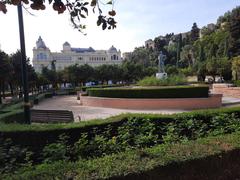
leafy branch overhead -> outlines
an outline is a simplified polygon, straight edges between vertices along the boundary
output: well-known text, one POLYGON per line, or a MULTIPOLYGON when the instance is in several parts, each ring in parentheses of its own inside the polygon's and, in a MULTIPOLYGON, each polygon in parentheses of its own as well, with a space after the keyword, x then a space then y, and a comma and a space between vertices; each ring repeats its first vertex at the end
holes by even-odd
POLYGON ((2 11, 5 15, 7 12, 7 5, 17 5, 20 3, 27 5, 30 3, 30 8, 34 10, 45 10, 46 6, 47 3, 52 6, 53 10, 58 12, 58 14, 62 14, 63 13, 67 10, 68 11, 70 15, 70 19, 74 27, 75 28, 82 32, 82 30, 86 28, 86 26, 82 24, 81 20, 87 18, 87 17, 89 13, 89 9, 92 9, 93 13, 98 13, 98 16, 97 25, 102 27, 103 30, 108 29, 112 29, 116 28, 116 22, 114 18, 116 14, 115 10, 113 9, 114 5, 114 0, 110 0, 104 4, 98 0, 65 0, 64 2, 61 0, 29 0, 16 0, 0 0, 0 11, 2 11), (101 9, 100 5, 106 5, 111 6, 111 10, 108 13, 108 15, 103 15, 102 9, 101 9))

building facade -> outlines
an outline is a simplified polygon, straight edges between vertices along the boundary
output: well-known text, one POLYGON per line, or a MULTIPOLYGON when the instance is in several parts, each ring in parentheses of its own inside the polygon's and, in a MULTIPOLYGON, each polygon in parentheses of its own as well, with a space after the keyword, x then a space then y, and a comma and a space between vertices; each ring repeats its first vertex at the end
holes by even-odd
POLYGON ((66 67, 70 66, 71 65, 78 64, 80 65, 87 64, 91 66, 97 66, 105 64, 122 64, 121 51, 116 49, 113 45, 110 49, 106 50, 95 50, 91 47, 87 48, 72 48, 70 44, 66 41, 63 45, 63 48, 61 52, 51 52, 50 50, 45 44, 41 37, 40 36, 36 43, 36 47, 33 48, 33 56, 32 63, 33 61, 33 66, 36 72, 41 72, 42 68, 43 67, 47 67, 50 69, 53 62, 55 63, 56 70, 62 70, 66 67))
POLYGON ((150 48, 154 49, 155 48, 155 44, 153 40, 152 39, 148 39, 150 40, 145 41, 145 46, 146 48, 150 48))

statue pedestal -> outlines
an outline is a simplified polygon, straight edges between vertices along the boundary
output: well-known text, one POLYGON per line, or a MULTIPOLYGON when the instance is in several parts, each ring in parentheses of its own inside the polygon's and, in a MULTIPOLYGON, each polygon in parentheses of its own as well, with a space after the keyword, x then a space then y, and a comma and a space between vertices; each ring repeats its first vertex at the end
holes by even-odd
POLYGON ((156 78, 159 79, 163 79, 167 78, 167 73, 156 73, 156 78))

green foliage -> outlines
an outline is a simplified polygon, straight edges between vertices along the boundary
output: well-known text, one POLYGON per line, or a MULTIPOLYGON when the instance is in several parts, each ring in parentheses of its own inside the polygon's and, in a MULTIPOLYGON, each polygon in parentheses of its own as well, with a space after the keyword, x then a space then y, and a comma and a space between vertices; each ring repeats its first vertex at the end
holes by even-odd
POLYGON ((239 50, 240 43, 239 38, 240 40, 240 7, 236 7, 236 8, 232 10, 229 23, 230 25, 229 32, 230 30, 230 53, 232 57, 235 57, 240 55, 240 48, 239 50))
POLYGON ((18 168, 21 167, 31 166, 32 164, 32 160, 31 160, 33 153, 27 150, 27 148, 23 148, 17 145, 14 145, 11 139, 0 139, 1 143, 0 148, 0 174, 4 173, 13 172, 18 168))
POLYGON ((191 98, 208 97, 208 91, 209 87, 207 86, 169 86, 167 87, 161 87, 143 88, 145 87, 137 88, 108 88, 88 89, 88 92, 87 90, 89 96, 100 97, 121 98, 191 98))
MULTIPOLYGON (((19 147, 19 150, 29 149, 34 153, 38 160, 29 158, 28 161, 50 163, 61 160, 70 161, 76 161, 82 159, 86 159, 99 157, 132 149, 140 149, 154 146, 160 144, 172 144, 178 142, 185 142, 208 136, 213 136, 232 133, 240 130, 240 116, 239 109, 224 109, 226 110, 207 111, 203 111, 179 114, 175 115, 128 115, 122 116, 118 121, 113 120, 104 124, 67 128, 65 124, 62 128, 57 128, 54 130, 39 128, 39 131, 33 131, 29 130, 16 132, 13 128, 13 132, 1 133, 3 141, 1 141, 0 147, 5 147, 3 143, 8 137, 14 140, 14 144, 19 147), (28 139, 27 143, 24 139, 28 139)), ((21 154, 20 159, 25 159, 25 154, 21 154)))
POLYGON ((232 83, 237 87, 240 87, 240 80, 236 80, 232 83))
POLYGON ((44 97, 47 98, 52 98, 53 97, 53 93, 51 92, 47 93, 45 93, 44 97))
POLYGON ((240 78, 240 56, 236 57, 234 57, 232 61, 232 71, 233 73, 232 72, 233 76, 234 81, 235 80, 239 80, 240 78))
POLYGON ((6 113, 2 114, 0 114, 0 122, 9 123, 24 123, 24 115, 23 110, 19 109, 15 109, 17 110, 7 111, 6 113))
POLYGON ((56 161, 63 160, 67 160, 67 156, 66 155, 68 150, 67 143, 67 138, 69 138, 65 135, 63 134, 61 135, 60 135, 59 139, 56 143, 52 143, 45 146, 42 151, 43 151, 43 154, 44 162, 49 163, 56 161))
POLYGON ((221 179, 233 179, 239 175, 239 140, 240 136, 238 132, 230 135, 224 135, 199 139, 195 141, 191 141, 169 144, 164 144, 148 148, 132 150, 116 154, 107 155, 103 157, 86 160, 80 160, 76 162, 72 162, 60 161, 49 164, 45 163, 37 166, 21 169, 14 174, 4 174, 0 175, 1 179, 84 179, 110 179, 118 177, 120 179, 143 179, 147 178, 158 179, 176 179, 180 177, 184 177, 187 179, 197 178, 206 179, 221 179))
POLYGON ((139 81, 138 81, 137 85, 142 86, 168 86, 183 85, 187 83, 187 81, 185 77, 181 75, 173 75, 175 76, 171 76, 163 79, 159 79, 153 76, 149 77, 145 77, 145 78, 139 81))

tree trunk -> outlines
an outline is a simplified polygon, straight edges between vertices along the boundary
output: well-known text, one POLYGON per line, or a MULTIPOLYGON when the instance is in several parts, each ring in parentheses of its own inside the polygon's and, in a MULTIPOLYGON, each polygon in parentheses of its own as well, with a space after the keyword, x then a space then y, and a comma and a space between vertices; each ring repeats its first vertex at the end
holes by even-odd
POLYGON ((5 82, 3 80, 2 87, 2 96, 4 100, 5 98, 5 82))
POLYGON ((2 104, 2 100, 1 89, 1 82, 0 84, 0 104, 2 104))
POLYGON ((10 89, 11 93, 12 98, 14 95, 12 83, 9 83, 9 84, 10 89))

